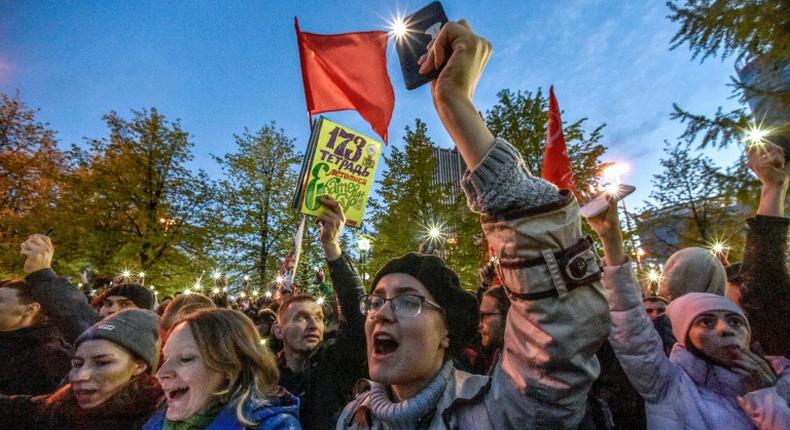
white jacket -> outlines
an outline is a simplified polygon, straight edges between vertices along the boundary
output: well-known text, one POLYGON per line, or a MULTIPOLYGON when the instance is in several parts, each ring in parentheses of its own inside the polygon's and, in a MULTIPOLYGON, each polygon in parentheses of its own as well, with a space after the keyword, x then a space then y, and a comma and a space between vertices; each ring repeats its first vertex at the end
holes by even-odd
POLYGON ((612 326, 609 340, 630 381, 645 399, 648 429, 664 430, 683 429, 708 430, 729 430, 752 429, 790 430, 790 408, 787 403, 790 390, 790 360, 777 357, 768 359, 780 379, 776 386, 748 393, 739 400, 741 378, 733 372, 702 359, 676 343, 668 358, 664 352, 660 337, 653 327, 643 307, 639 286, 630 262, 621 266, 604 268, 603 282, 608 292, 612 326))

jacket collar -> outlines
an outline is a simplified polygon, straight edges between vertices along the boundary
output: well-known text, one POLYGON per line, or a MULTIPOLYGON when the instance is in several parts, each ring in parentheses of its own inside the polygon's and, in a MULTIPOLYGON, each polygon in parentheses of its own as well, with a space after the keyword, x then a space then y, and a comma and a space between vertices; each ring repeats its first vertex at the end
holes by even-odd
MULTIPOLYGON (((446 421, 449 412, 469 403, 473 403, 480 397, 486 394, 490 388, 490 377, 481 375, 474 375, 457 369, 453 368, 443 393, 436 407, 436 411, 442 411, 442 418, 446 421)), ((370 397, 368 392, 359 397, 356 404, 345 422, 346 427, 352 426, 352 421, 356 421, 358 428, 371 428, 373 423, 370 411, 370 397)), ((365 380, 370 386, 371 381, 365 380)))
MULTIPOLYGON (((265 401, 251 398, 246 401, 243 407, 243 412, 244 416, 260 425, 268 419, 276 415, 283 414, 289 414, 295 417, 299 417, 299 399, 284 390, 280 389, 275 395, 265 401)), ((248 427, 242 425, 238 420, 236 416, 236 402, 231 401, 220 411, 218 415, 205 430, 242 430, 248 427)), ((148 430, 161 429, 165 419, 167 408, 163 407, 144 425, 144 430, 148 430)))
POLYGON ((676 343, 670 354, 670 360, 681 367, 697 386, 702 387, 728 398, 734 399, 741 394, 742 378, 737 374, 728 369, 714 364, 697 356, 679 344, 676 343))

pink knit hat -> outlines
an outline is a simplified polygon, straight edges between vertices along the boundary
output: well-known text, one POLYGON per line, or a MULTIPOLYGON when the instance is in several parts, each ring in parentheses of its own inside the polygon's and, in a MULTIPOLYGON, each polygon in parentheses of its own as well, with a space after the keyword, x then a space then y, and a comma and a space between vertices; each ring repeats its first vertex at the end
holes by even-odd
POLYGON ((690 327, 696 317, 706 312, 713 311, 727 311, 735 313, 743 317, 746 321, 747 327, 750 331, 748 320, 743 310, 736 304, 730 300, 717 294, 693 292, 694 293, 688 293, 672 301, 667 308, 667 314, 671 322, 673 334, 679 344, 685 347, 690 327))

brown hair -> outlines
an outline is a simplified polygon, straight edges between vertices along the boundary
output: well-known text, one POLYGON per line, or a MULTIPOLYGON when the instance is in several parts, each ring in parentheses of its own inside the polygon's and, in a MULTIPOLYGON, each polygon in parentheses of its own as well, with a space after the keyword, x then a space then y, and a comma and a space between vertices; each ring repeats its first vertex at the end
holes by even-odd
POLYGON ((288 309, 292 304, 300 302, 316 302, 315 298, 309 295, 296 295, 289 297, 282 303, 277 311, 278 322, 283 324, 285 316, 288 309))
POLYGON ((229 381, 225 388, 214 394, 223 404, 233 400, 237 401, 236 408, 237 419, 246 426, 258 425, 243 416, 243 405, 249 398, 266 400, 277 392, 279 373, 274 356, 267 347, 261 344, 261 339, 252 321, 240 311, 225 309, 202 309, 185 317, 182 322, 188 325, 194 337, 202 358, 208 368, 223 373, 229 381))
POLYGON ((160 319, 159 325, 160 329, 160 337, 164 346, 167 336, 173 326, 175 326, 182 319, 188 315, 201 309, 210 308, 217 308, 210 298, 201 294, 186 294, 178 296, 169 303, 165 309, 160 319))
POLYGON ((503 314, 503 318, 508 312, 511 304, 503 286, 499 285, 500 286, 493 287, 487 290, 483 293, 483 297, 487 296, 492 297, 495 301, 497 309, 503 314))

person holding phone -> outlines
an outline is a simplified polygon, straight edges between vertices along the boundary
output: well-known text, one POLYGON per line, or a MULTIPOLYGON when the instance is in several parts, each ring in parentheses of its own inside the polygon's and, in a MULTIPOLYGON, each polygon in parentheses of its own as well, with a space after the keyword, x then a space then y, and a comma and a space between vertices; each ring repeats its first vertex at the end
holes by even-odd
POLYGON ((370 295, 361 298, 360 308, 366 314, 365 327, 370 384, 343 411, 336 429, 428 429, 577 428, 585 413, 587 394, 600 369, 595 354, 608 333, 609 323, 605 292, 598 281, 601 266, 589 242, 582 238, 578 205, 570 192, 557 190, 553 185, 530 174, 516 148, 492 135, 472 102, 473 92, 491 53, 491 43, 474 34, 465 20, 445 24, 420 60, 421 73, 442 69, 432 86, 433 104, 470 170, 461 181, 471 209, 482 215, 483 228, 497 258, 500 274, 511 302, 505 329, 503 354, 491 377, 466 373, 453 367, 452 358, 478 328, 477 298, 461 289, 456 275, 439 257, 411 253, 386 263, 372 281, 370 295))

